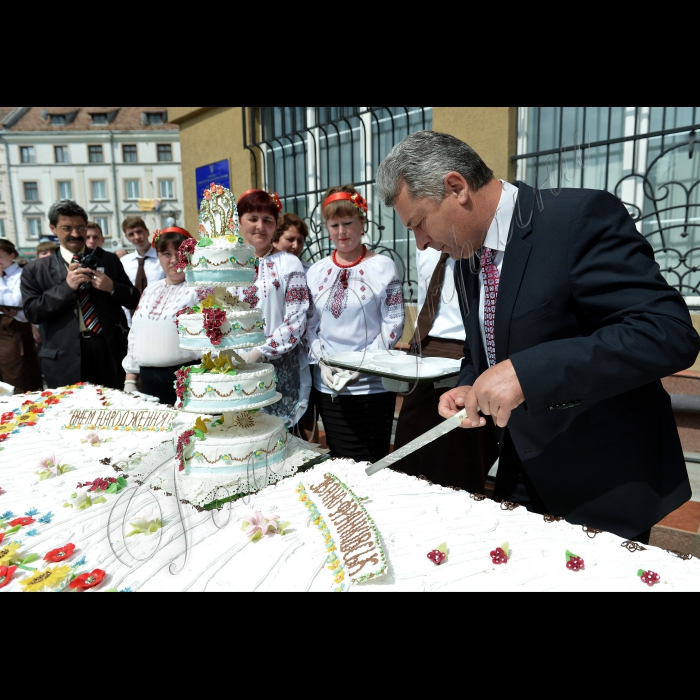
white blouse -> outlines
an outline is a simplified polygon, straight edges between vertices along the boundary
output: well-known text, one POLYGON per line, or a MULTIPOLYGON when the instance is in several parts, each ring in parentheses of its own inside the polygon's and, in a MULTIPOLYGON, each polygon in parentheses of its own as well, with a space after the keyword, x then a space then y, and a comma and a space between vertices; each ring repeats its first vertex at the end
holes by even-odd
POLYGON ((195 305, 199 299, 197 291, 183 282, 177 285, 168 285, 166 279, 148 284, 141 296, 137 309, 133 312, 132 323, 128 338, 128 352, 122 363, 125 372, 139 374, 141 366, 152 367, 169 367, 199 359, 202 352, 185 350, 179 347, 180 340, 175 323, 175 313, 181 309, 195 305))
POLYGON ((231 287, 227 290, 254 308, 260 308, 265 322, 266 343, 258 348, 269 359, 288 353, 298 345, 306 330, 308 309, 310 301, 306 278, 301 261, 295 255, 280 251, 260 259, 254 284, 247 287, 231 287))
MULTIPOLYGON (((11 306, 22 306, 22 297, 20 287, 20 282, 22 269, 15 261, 5 270, 4 275, 0 277, 0 305, 11 306)), ((24 312, 20 310, 13 318, 18 321, 23 322, 27 322, 24 312)))
MULTIPOLYGON (((310 363, 314 364, 314 386, 323 393, 333 393, 322 381, 318 361, 324 356, 340 352, 394 348, 402 334, 404 325, 403 291, 394 262, 387 256, 375 255, 350 268, 343 269, 334 264, 331 256, 317 262, 306 272, 313 306, 307 331, 310 363)), ((385 391, 380 377, 361 375, 361 380, 345 389, 348 393, 360 395, 385 391)))

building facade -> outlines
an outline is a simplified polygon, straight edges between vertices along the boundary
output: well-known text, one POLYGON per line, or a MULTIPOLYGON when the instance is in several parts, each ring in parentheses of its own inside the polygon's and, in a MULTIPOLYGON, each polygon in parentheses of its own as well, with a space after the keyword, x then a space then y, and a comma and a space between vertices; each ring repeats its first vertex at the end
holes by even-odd
POLYGON ((31 256, 39 242, 51 236, 48 220, 48 209, 57 199, 72 199, 85 208, 89 217, 100 225, 105 236, 105 249, 130 248, 121 230, 121 222, 129 215, 140 214, 151 231, 173 224, 183 225, 182 180, 178 126, 168 121, 167 107, 16 107, 0 119, 0 146, 4 146, 10 204, 5 208, 13 213, 13 227, 6 226, 6 234, 25 256, 31 256))

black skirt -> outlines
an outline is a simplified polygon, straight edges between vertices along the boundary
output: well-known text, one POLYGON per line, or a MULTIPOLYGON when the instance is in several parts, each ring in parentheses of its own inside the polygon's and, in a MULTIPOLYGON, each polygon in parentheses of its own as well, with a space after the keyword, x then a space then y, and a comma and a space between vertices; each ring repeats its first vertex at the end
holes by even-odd
POLYGON ((182 367, 199 364, 201 360, 196 360, 191 362, 169 367, 140 367, 141 383, 143 393, 158 397, 160 403, 174 406, 177 399, 174 386, 175 384, 175 372, 182 367))
POLYGON ((391 391, 361 395, 341 394, 332 399, 330 394, 320 392, 320 411, 328 447, 332 457, 342 457, 362 461, 375 462, 388 454, 390 449, 391 433, 397 395, 391 391))

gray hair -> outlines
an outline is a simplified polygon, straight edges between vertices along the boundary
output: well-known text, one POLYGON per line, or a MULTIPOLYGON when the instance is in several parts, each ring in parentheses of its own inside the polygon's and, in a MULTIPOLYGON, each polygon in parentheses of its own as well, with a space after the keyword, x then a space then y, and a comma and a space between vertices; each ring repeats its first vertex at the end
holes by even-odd
POLYGON ((438 202, 445 197, 444 179, 448 172, 456 171, 464 177, 472 190, 476 191, 493 178, 493 172, 470 146, 453 136, 439 132, 423 130, 412 133, 396 145, 381 163, 378 168, 376 180, 376 191, 381 201, 388 207, 392 207, 403 186, 405 186, 410 199, 425 198, 438 202))
POLYGON ((55 202, 49 209, 48 215, 49 223, 55 226, 57 225, 59 216, 74 217, 81 216, 87 225, 88 219, 86 211, 78 204, 70 200, 64 199, 55 202))

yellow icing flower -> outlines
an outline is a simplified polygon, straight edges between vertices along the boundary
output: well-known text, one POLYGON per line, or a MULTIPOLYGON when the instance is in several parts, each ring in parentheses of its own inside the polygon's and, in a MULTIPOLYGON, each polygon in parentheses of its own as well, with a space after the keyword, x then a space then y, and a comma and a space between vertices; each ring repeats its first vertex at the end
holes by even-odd
POLYGON ((340 571, 334 578, 334 582, 336 583, 340 583, 344 580, 345 576, 344 571, 340 571))
POLYGON ((204 433, 208 433, 208 429, 205 423, 211 422, 211 419, 203 419, 200 415, 196 421, 194 427, 195 430, 198 430, 204 433))
POLYGON ((219 303, 214 296, 210 294, 203 300, 199 304, 200 308, 208 308, 219 305, 219 303))
POLYGON ((304 502, 307 500, 308 496, 304 493, 305 494, 301 494, 299 498, 299 501, 304 502))
POLYGON ((17 551, 20 547, 21 543, 17 542, 13 542, 4 546, 0 551, 0 565, 9 565, 12 559, 14 559, 17 551))
POLYGON ((38 570, 31 576, 21 580, 19 582, 23 587, 25 592, 40 591, 44 588, 55 588, 62 583, 65 578, 70 575, 72 569, 70 565, 58 565, 54 567, 38 570))
POLYGON ((230 359, 225 355, 219 355, 214 362, 214 368, 221 373, 225 373, 230 370, 234 369, 230 363, 230 359))
POLYGON ((211 356, 211 350, 202 356, 202 365, 209 371, 213 370, 215 366, 211 356))

